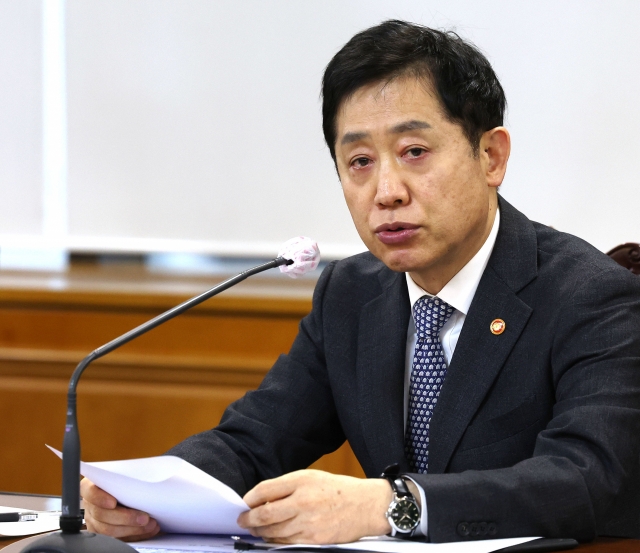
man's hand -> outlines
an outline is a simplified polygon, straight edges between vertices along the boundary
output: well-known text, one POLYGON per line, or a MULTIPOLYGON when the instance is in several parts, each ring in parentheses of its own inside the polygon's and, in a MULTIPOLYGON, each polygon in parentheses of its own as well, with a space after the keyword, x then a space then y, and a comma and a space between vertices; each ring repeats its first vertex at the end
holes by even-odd
POLYGON ((247 493, 244 499, 251 510, 241 514, 237 523, 255 536, 278 543, 306 543, 319 544, 352 542, 364 536, 387 534, 391 530, 385 514, 393 496, 389 482, 383 479, 362 479, 337 475, 315 470, 304 470, 291 473, 275 479, 263 481, 247 493))
POLYGON ((80 482, 81 495, 84 501, 85 519, 88 530, 98 533, 107 535, 128 541, 134 541, 148 539, 154 536, 159 532, 160 528, 156 521, 143 512, 117 505, 116 498, 99 488, 89 480, 85 478, 80 482))

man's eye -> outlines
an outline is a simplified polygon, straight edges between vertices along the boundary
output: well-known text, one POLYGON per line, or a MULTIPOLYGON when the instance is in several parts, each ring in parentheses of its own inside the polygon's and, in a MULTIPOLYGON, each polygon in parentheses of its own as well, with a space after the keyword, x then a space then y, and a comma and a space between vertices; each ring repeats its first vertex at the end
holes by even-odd
POLYGON ((364 157, 360 157, 355 159, 354 159, 351 164, 357 168, 362 168, 368 166, 371 162, 368 158, 364 157))
POLYGON ((411 148, 407 151, 407 155, 408 153, 410 157, 419 157, 426 151, 424 148, 418 147, 413 147, 415 148, 411 148))

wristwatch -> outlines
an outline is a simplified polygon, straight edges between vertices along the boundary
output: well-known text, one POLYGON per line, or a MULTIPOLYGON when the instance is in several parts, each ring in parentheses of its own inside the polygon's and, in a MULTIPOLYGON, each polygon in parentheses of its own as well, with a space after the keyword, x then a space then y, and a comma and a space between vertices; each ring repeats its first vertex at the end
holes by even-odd
POLYGON ((419 525, 421 518, 420 508, 417 503, 413 495, 409 490, 403 478, 398 473, 398 465, 392 465, 385 470, 381 476, 389 481, 393 492, 393 498, 385 515, 392 529, 391 534, 392 537, 409 537, 419 525))

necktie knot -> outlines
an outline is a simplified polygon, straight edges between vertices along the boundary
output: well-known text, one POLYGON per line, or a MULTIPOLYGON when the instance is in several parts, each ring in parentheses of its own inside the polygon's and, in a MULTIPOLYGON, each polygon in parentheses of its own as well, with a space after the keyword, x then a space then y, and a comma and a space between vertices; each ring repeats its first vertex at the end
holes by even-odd
POLYGON ((448 304, 437 297, 422 296, 414 305, 413 310, 413 317, 416 328, 418 339, 431 338, 438 338, 440 330, 441 330, 453 313, 453 308, 448 304))

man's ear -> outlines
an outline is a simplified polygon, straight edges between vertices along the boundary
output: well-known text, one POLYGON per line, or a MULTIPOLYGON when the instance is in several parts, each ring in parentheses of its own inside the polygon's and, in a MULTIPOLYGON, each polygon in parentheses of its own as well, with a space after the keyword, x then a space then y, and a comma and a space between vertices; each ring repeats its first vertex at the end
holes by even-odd
POLYGON ((504 178, 510 153, 510 136, 508 130, 503 127, 496 127, 484 133, 481 138, 479 148, 480 156, 482 160, 484 173, 489 187, 497 188, 502 182, 504 178))

